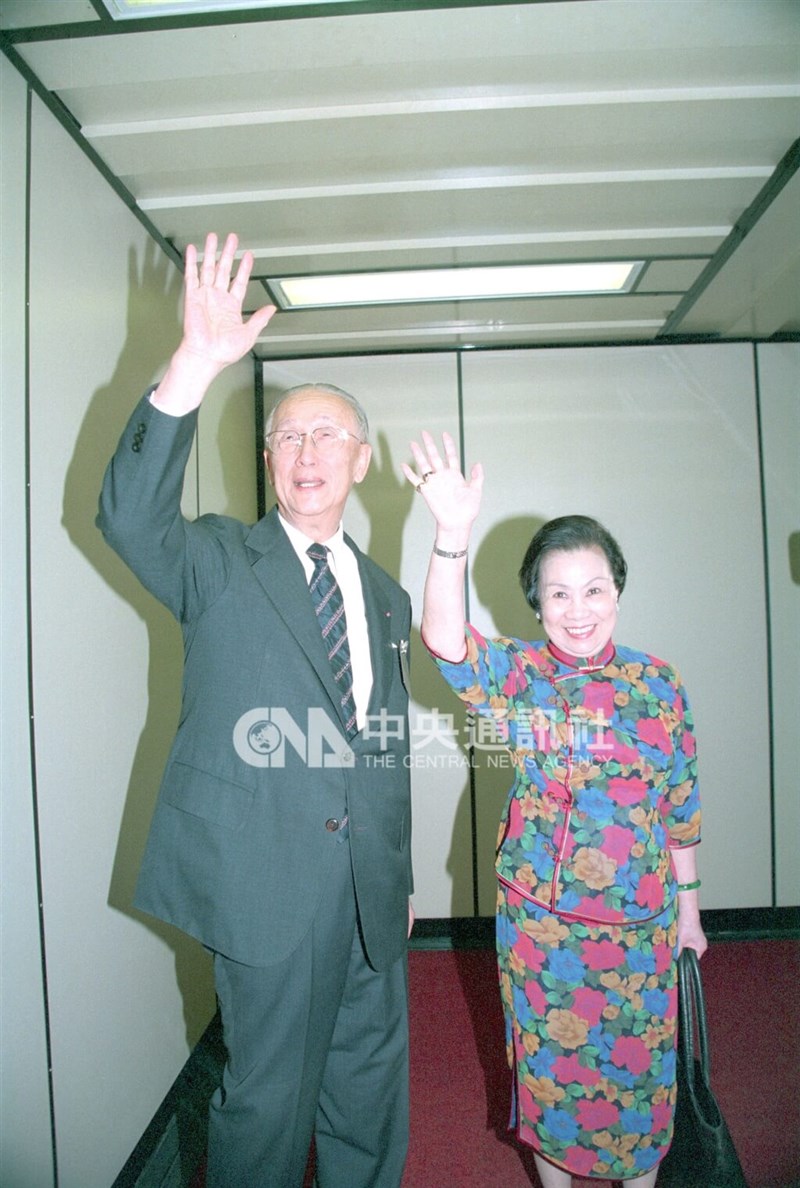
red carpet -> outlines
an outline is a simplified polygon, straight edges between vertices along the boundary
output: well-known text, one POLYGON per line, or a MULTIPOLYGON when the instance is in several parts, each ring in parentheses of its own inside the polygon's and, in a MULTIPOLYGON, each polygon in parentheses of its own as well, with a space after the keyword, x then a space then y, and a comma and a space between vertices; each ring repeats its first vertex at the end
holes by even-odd
MULTIPOLYGON (((540 1188, 530 1151, 520 1146, 506 1128, 509 1104, 509 1072, 505 1058, 502 1021, 493 952, 485 950, 413 950, 409 957, 411 1030, 411 1143, 402 1188, 540 1188)), ((800 1188, 800 941, 762 941, 714 942, 701 965, 709 1019, 712 1085, 736 1145, 750 1188, 800 1188)), ((576 1179, 576 1185, 609 1188, 608 1181, 576 1179)), ((202 1169, 192 1187, 203 1188, 202 1169)))
MULTIPOLYGON (((506 1133, 509 1079, 503 1044, 503 1027, 492 952, 463 950, 410 953, 411 1032, 411 1144, 403 1188, 530 1188, 539 1185, 530 1154, 506 1133)), ((713 944, 701 962, 710 1029, 712 1084, 738 1150, 750 1188, 796 1188, 800 1183, 800 943, 791 941, 733 942, 713 944)), ((577 1184, 608 1188, 608 1181, 579 1179, 577 1184)))

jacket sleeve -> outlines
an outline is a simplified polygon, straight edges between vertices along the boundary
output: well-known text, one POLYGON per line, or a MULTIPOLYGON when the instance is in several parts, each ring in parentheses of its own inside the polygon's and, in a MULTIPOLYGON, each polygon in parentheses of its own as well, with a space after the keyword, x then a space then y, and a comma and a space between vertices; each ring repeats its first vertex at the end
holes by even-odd
POLYGON ((174 418, 151 405, 148 392, 137 405, 105 473, 96 522, 106 540, 150 592, 182 622, 196 614, 225 587, 229 567, 226 551, 214 526, 214 516, 191 522, 183 517, 180 505, 185 470, 196 431, 197 412, 174 418))

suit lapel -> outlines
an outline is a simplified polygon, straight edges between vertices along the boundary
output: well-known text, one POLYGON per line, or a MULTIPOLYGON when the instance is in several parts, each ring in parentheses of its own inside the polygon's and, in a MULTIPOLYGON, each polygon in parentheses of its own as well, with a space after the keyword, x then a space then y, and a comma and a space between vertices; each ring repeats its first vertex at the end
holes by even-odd
POLYGON ((337 713, 337 717, 341 717, 340 697, 323 642, 302 565, 278 520, 277 509, 273 509, 253 527, 244 541, 253 559, 252 570, 277 613, 283 620, 292 638, 305 653, 326 691, 337 713))
MULTIPOLYGON (((341 722, 340 694, 333 677, 329 660, 323 643, 302 565, 279 521, 277 509, 273 509, 251 529, 244 541, 252 558, 252 571, 293 638, 309 659, 328 695, 341 722)), ((402 625, 393 625, 390 599, 380 579, 380 572, 364 555, 350 537, 346 536, 346 542, 356 555, 363 592, 373 674, 373 682, 368 714, 378 714, 391 681, 392 667, 399 661, 392 642, 402 625)))

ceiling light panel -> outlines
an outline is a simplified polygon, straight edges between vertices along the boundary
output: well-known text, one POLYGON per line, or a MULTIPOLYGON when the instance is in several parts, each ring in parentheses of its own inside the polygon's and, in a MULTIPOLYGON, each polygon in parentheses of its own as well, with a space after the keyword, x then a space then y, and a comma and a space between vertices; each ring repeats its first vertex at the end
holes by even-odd
POLYGON ((276 303, 283 310, 386 304, 417 303, 584 294, 618 294, 630 291, 644 266, 644 261, 623 261, 412 270, 269 278, 265 282, 276 303))
MULTIPOLYGON (((111 17, 116 20, 213 13, 225 14, 235 11, 244 11, 295 8, 308 5, 308 0, 102 0, 111 17)), ((328 5, 334 6, 343 4, 349 0, 314 0, 315 6, 328 5)))

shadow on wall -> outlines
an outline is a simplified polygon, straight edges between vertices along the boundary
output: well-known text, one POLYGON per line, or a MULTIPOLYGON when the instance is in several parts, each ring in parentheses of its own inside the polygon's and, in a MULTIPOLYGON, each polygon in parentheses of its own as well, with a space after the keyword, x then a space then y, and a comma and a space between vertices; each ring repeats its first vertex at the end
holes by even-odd
MULTIPOLYGON (((369 518, 370 528, 369 555, 398 581, 401 570, 404 527, 410 515, 416 492, 403 476, 385 434, 378 432, 374 441, 372 462, 367 476, 356 492, 369 518)), ((474 902, 472 797, 466 755, 464 755, 465 784, 459 796, 450 839, 441 837, 442 854, 448 853, 446 868, 451 880, 450 912, 455 916, 472 915, 474 902)), ((431 659, 416 627, 412 627, 410 645, 413 701, 421 714, 453 714, 459 741, 465 739, 463 703, 449 690, 431 659)), ((421 619, 422 589, 409 591, 414 605, 414 619, 421 619)), ((431 518, 430 539, 433 543, 434 527, 431 518)), ((412 765, 412 790, 415 769, 412 765)))
MULTIPOLYGON (((250 387, 229 392, 225 395, 211 392, 211 405, 201 413, 198 432, 199 442, 204 440, 205 428, 204 415, 210 414, 218 417, 210 458, 208 445, 203 455, 204 467, 209 464, 218 469, 220 489, 223 497, 221 502, 214 483, 214 505, 206 507, 201 500, 200 513, 213 513, 232 517, 246 523, 254 523, 257 519, 257 485, 253 462, 255 453, 254 434, 254 407, 253 386, 251 381, 250 387)), ((258 451, 258 466, 264 466, 263 455, 258 451)))
MULTIPOLYGON (((524 597, 518 579, 520 564, 531 539, 545 521, 533 516, 518 516, 503 521, 493 526, 481 541, 473 559, 470 576, 470 620, 483 634, 509 636, 530 640, 542 640, 543 633, 524 597)), ((475 820, 469 820, 469 829, 474 838, 476 875, 480 915, 491 915, 494 911, 496 884, 494 871, 498 825, 513 779, 513 771, 504 749, 492 750, 476 747, 473 756, 472 778, 475 789, 475 820)), ((468 823, 460 818, 470 811, 470 799, 468 795, 460 800, 454 835, 454 843, 448 859, 448 869, 455 881, 461 860, 458 848, 468 823)))
MULTIPOLYGON (((399 460, 393 458, 387 435, 379 431, 374 437, 372 457, 369 470, 363 482, 354 488, 354 494, 362 504, 369 518, 370 527, 369 540, 363 546, 368 555, 398 581, 401 570, 403 531, 412 509, 415 491, 399 470, 399 460)), ((413 599, 419 603, 417 609, 421 610, 421 593, 413 599)))
POLYGON ((472 571, 473 604, 471 614, 483 620, 487 614, 496 630, 496 634, 529 640, 540 640, 544 638, 542 630, 525 598, 520 585, 518 575, 524 556, 533 537, 546 521, 535 516, 517 516, 494 525, 482 540, 474 559, 472 571))
POLYGON ((800 531, 796 531, 791 533, 788 539, 788 546, 789 568, 792 582, 796 585, 800 585, 800 531))
MULTIPOLYGON (((153 243, 148 245, 140 262, 134 249, 129 254, 129 294, 126 341, 111 380, 93 394, 79 431, 65 486, 62 523, 70 538, 105 582, 133 609, 147 630, 149 653, 146 718, 138 741, 126 795, 108 897, 108 906, 137 920, 162 940, 174 954, 177 980, 183 999, 187 1043, 193 1047, 206 1026, 215 1006, 210 961, 198 943, 132 908, 131 901, 157 792, 179 714, 182 664, 181 634, 170 614, 143 587, 105 542, 95 524, 101 480, 126 422, 149 377, 163 368, 180 337, 180 321, 158 317, 158 311, 171 306, 177 311, 182 279, 174 266, 153 243)), ((110 657, 119 652, 118 664, 124 668, 127 656, 119 640, 98 635, 97 644, 110 657)))

